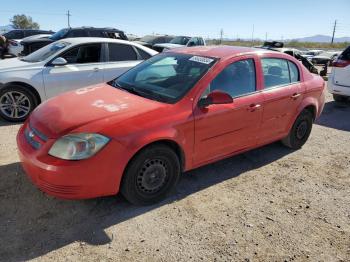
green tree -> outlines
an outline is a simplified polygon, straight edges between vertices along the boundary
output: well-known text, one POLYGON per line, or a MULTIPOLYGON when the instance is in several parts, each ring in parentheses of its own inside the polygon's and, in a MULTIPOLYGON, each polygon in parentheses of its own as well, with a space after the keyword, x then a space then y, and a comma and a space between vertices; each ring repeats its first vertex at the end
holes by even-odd
POLYGON ((15 29, 39 29, 40 27, 38 23, 34 22, 30 16, 27 16, 23 14, 21 15, 14 15, 12 19, 10 21, 15 29))

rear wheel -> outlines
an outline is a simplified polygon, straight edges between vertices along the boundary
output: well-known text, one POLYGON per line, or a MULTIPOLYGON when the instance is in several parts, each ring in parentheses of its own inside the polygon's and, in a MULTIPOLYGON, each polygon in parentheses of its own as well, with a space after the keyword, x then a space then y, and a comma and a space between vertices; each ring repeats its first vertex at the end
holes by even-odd
POLYGON ((282 142, 284 145, 293 149, 298 149, 302 147, 306 142, 309 137, 310 133, 311 133, 313 121, 313 117, 312 113, 308 110, 303 110, 300 114, 295 121, 287 137, 282 140, 282 142))
POLYGON ((133 160, 129 163, 122 180, 121 191, 125 198, 130 202, 137 205, 144 205, 156 203, 164 199, 175 187, 178 181, 181 171, 179 159, 175 152, 165 145, 156 145, 146 148, 136 155, 133 160))
POLYGON ((36 102, 34 94, 30 91, 21 86, 16 85, 13 85, 0 89, 0 116, 6 120, 13 122, 20 122, 25 120, 33 109, 36 107, 36 102))
POLYGON ((347 99, 347 97, 345 96, 334 94, 333 95, 333 99, 337 102, 345 102, 347 99))

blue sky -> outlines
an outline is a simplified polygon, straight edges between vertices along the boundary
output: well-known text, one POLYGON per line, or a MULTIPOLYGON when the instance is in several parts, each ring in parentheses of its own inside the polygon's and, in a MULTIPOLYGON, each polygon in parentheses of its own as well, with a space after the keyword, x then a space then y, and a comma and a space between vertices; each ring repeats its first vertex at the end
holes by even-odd
POLYGON ((151 1, 133 0, 114 1, 110 0, 93 1, 89 0, 62 0, 58 1, 42 0, 17 0, 15 1, 2 1, 0 12, 0 25, 9 25, 9 19, 15 14, 26 14, 32 16, 33 20, 39 23, 42 29, 51 29, 55 31, 67 26, 67 17, 64 15, 69 9, 72 15, 71 20, 71 26, 107 26, 119 28, 129 33, 140 35, 159 33, 194 35, 200 35, 206 37, 219 37, 221 27, 224 32, 224 37, 235 38, 251 38, 254 24, 254 37, 264 39, 267 33, 268 39, 287 39, 314 35, 319 34, 331 35, 334 19, 338 20, 338 28, 335 37, 350 36, 350 0, 321 0, 317 1, 305 0, 268 0, 264 1, 254 0, 217 0, 213 1, 205 0, 179 0, 165 1, 155 0, 151 1))

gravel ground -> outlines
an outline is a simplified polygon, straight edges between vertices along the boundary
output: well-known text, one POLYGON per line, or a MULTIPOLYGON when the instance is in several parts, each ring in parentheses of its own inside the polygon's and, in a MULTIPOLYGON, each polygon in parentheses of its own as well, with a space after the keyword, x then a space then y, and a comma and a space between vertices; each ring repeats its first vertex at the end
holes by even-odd
POLYGON ((0 121, 0 261, 42 260, 46 261, 201 261, 339 261, 350 261, 350 104, 336 104, 329 95, 323 114, 314 126, 310 139, 301 150, 292 151, 276 143, 185 173, 174 195, 162 203, 147 207, 136 207, 129 204, 120 196, 81 201, 64 201, 43 194, 29 182, 19 164, 16 149, 15 138, 19 125, 10 125, 0 121))

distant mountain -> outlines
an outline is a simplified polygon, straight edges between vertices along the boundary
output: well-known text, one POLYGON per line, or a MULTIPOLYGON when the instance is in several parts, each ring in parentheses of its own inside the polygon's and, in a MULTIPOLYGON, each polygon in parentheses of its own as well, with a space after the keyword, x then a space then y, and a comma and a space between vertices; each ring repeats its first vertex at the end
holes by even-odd
MULTIPOLYGON (((290 40, 293 40, 301 42, 315 42, 326 43, 330 43, 332 38, 331 36, 323 35, 317 35, 313 36, 300 38, 292 39, 290 40)), ((339 38, 334 38, 334 42, 337 43, 346 42, 350 42, 350 37, 341 37, 339 38)))

